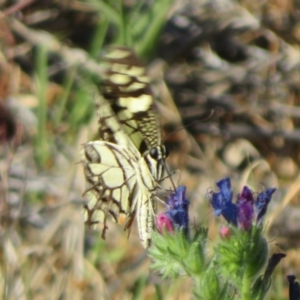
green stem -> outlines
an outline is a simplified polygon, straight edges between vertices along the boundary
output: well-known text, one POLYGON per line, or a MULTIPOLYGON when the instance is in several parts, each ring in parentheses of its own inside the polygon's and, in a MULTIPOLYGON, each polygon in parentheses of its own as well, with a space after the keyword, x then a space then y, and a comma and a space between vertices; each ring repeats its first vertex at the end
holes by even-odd
POLYGON ((243 277, 242 284, 242 296, 241 300, 251 300, 251 285, 252 281, 248 274, 246 273, 245 272, 243 277))
POLYGON ((44 164, 49 156, 49 139, 47 135, 46 124, 47 126, 47 101, 46 94, 48 82, 47 67, 47 63, 48 51, 45 46, 42 45, 37 48, 36 63, 36 74, 37 94, 39 102, 37 113, 38 119, 38 129, 36 139, 36 153, 39 163, 44 164))
POLYGON ((61 122, 66 109, 66 104, 68 99, 70 95, 71 89, 74 82, 75 75, 76 75, 77 68, 75 65, 70 71, 65 80, 63 93, 60 101, 58 105, 57 111, 54 118, 54 123, 57 129, 61 122))

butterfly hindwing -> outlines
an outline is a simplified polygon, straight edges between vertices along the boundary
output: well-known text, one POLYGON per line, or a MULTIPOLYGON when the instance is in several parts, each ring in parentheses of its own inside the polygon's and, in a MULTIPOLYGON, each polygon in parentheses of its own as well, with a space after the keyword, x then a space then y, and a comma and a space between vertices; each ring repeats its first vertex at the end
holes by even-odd
POLYGON ((125 228, 129 230, 136 213, 138 221, 140 237, 144 246, 149 247, 151 238, 151 232, 153 225, 153 216, 155 209, 153 202, 153 192, 157 186, 154 180, 153 180, 143 157, 136 158, 133 153, 126 148, 104 141, 95 141, 84 144, 83 164, 86 177, 90 187, 87 191, 88 202, 86 206, 86 220, 89 225, 97 224, 99 222, 104 223, 103 237, 105 235, 106 223, 106 218, 109 214, 115 222, 122 223, 126 220, 125 228), (150 175, 150 179, 146 180, 143 178, 150 175), (145 173, 148 169, 149 174, 145 173))

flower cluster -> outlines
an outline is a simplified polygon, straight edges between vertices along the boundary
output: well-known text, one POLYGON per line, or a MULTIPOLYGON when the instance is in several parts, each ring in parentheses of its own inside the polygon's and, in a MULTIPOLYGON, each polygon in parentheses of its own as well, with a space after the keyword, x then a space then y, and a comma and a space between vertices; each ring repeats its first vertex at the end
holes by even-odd
MULTIPOLYGON (((222 215, 231 226, 223 226, 220 231, 221 237, 212 254, 208 254, 208 229, 203 227, 194 228, 189 233, 189 219, 188 212, 189 202, 185 197, 186 187, 180 186, 170 194, 167 200, 167 210, 157 216, 156 223, 159 232, 154 232, 152 236, 153 246, 148 250, 153 262, 151 268, 161 273, 164 278, 175 278, 183 275, 192 278, 193 284, 193 292, 196 299, 216 300, 240 299, 247 300, 252 299, 263 300, 270 288, 273 271, 285 254, 281 253, 275 253, 268 259, 268 243, 264 235, 264 230, 261 224, 275 189, 270 188, 258 193, 253 193, 246 185, 238 196, 236 203, 232 202, 233 196, 230 179, 226 178, 217 182, 219 191, 210 193, 210 200, 216 215, 222 215)), ((293 277, 289 278, 291 300, 298 300, 299 285, 293 277)))
POLYGON ((171 233, 182 228, 183 232, 188 236, 188 228, 189 222, 188 211, 189 201, 185 198, 186 186, 179 186, 175 191, 171 193, 167 200, 168 207, 167 211, 158 215, 156 219, 157 227, 161 233, 165 229, 171 233))
POLYGON ((258 193, 256 197, 251 190, 245 185, 241 193, 237 197, 236 203, 232 203, 233 193, 231 187, 231 183, 229 178, 224 178, 216 183, 219 189, 219 192, 212 192, 210 195, 210 200, 214 210, 216 216, 222 215, 228 223, 232 224, 244 230, 250 230, 254 221, 257 225, 261 224, 263 217, 267 210, 268 205, 276 188, 270 188, 260 193, 258 193))
POLYGON ((190 234, 189 227, 189 217, 188 213, 189 201, 185 198, 186 186, 180 186, 171 192, 167 200, 167 210, 157 216, 156 221, 157 227, 159 232, 154 232, 152 236, 153 245, 149 250, 149 254, 153 261, 151 268, 161 273, 163 277, 175 278, 182 275, 197 276, 202 273, 206 267, 205 260, 205 248, 208 230, 205 228, 199 228, 190 234))

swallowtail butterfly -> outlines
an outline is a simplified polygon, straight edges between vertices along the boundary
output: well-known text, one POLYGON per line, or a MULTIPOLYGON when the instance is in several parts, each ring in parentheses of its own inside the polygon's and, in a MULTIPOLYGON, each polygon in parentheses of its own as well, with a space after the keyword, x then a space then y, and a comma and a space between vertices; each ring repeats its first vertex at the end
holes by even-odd
POLYGON ((126 220, 125 229, 130 229, 136 214, 140 238, 144 247, 149 247, 151 243, 151 236, 154 224, 154 215, 156 210, 154 198, 156 189, 163 172, 164 160, 167 154, 166 148, 161 144, 161 135, 158 122, 153 107, 153 98, 149 88, 148 81, 143 68, 130 50, 122 46, 111 50, 106 57, 107 71, 103 89, 103 96, 96 105, 99 118, 99 130, 100 140, 86 143, 83 150, 83 163, 85 175, 90 186, 87 192, 89 199, 85 210, 87 224, 92 225, 99 222, 104 223, 103 238, 105 234, 107 217, 111 216, 115 222, 121 223, 126 220))

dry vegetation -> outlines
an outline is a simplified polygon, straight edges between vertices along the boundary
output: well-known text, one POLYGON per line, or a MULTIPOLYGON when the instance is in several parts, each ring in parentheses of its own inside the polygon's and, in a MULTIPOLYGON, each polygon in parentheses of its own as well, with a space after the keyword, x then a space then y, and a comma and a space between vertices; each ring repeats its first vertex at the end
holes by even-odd
MULTIPOLYGON (((106 241, 100 240, 100 232, 87 230, 84 226, 81 214, 85 184, 79 161, 79 152, 82 143, 95 138, 97 129, 94 113, 93 100, 97 95, 102 72, 99 55, 104 45, 119 43, 131 46, 148 61, 147 65, 153 84, 166 142, 171 151, 168 161, 175 183, 186 184, 191 204, 191 217, 193 223, 208 226, 210 239, 218 238, 218 225, 206 201, 206 194, 221 177, 230 176, 237 192, 246 183, 256 191, 273 186, 278 188, 269 215, 265 218, 272 251, 284 251, 287 255, 275 274, 272 300, 287 299, 286 275, 293 273, 300 279, 300 200, 299 196, 300 86, 300 7, 298 1, 238 1, 228 0, 200 1, 146 1, 123 1, 124 9, 121 18, 121 1, 26 0, 16 1, 0 1, 0 187, 0 295, 5 299, 191 299, 190 284, 183 279, 163 284, 159 275, 149 272, 149 261, 134 228, 129 239, 119 226, 111 224, 106 241)), ((171 184, 166 179, 164 188, 170 188, 171 184)))

